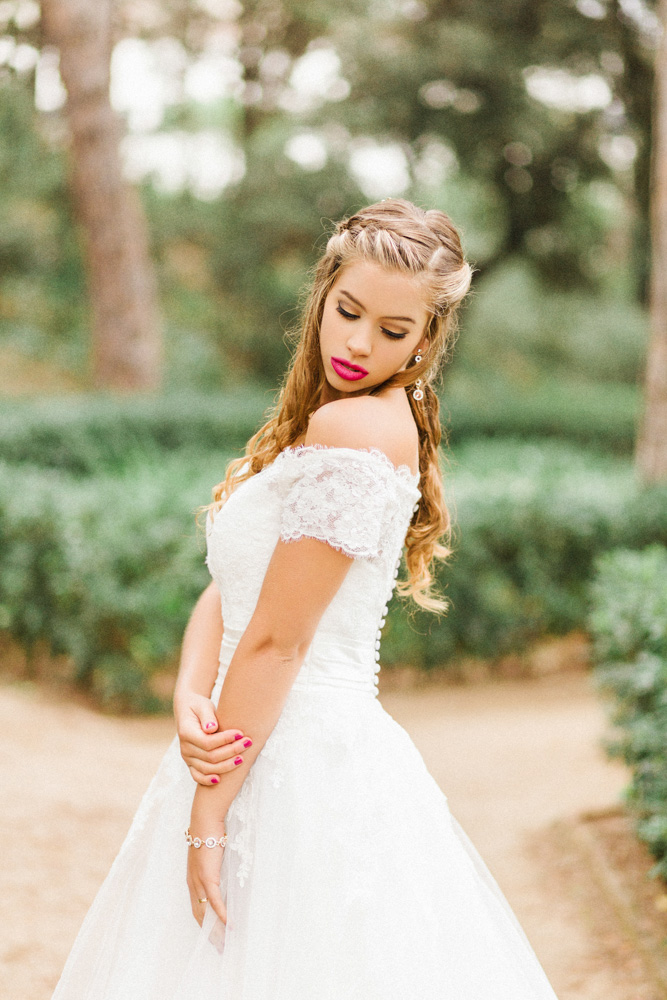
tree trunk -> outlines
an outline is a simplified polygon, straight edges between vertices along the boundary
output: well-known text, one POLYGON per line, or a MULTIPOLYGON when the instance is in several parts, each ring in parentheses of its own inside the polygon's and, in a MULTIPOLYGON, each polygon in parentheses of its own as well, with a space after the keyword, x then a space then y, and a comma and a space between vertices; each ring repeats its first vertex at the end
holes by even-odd
POLYGON ((653 123, 652 150, 651 246, 652 250, 651 283, 651 335, 647 360, 644 411, 636 457, 638 471, 644 483, 652 483, 667 479, 667 0, 660 0, 659 11, 663 34, 656 54, 655 77, 655 99, 653 123))
POLYGON ((129 390, 158 388, 162 378, 162 336, 154 272, 149 253, 146 221, 137 193, 122 177, 120 153, 121 124, 109 101, 112 0, 41 0, 44 40, 60 51, 60 71, 68 96, 66 111, 70 136, 70 174, 74 208, 84 234, 93 323, 93 376, 96 387, 129 390))

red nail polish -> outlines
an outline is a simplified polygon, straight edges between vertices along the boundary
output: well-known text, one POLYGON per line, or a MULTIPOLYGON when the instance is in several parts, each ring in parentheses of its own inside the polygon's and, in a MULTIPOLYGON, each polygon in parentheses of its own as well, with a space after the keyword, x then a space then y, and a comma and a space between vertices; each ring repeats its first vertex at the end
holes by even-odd
POLYGON ((249 738, 245 740, 243 744, 245 747, 249 747, 252 746, 252 740, 249 738))
POLYGON ((216 723, 210 722, 206 724, 205 728, 208 729, 214 728, 215 724, 216 723))
POLYGON ((238 733, 234 736, 234 740, 237 740, 242 739, 242 734, 238 733))
POLYGON ((219 783, 219 779, 217 777, 213 776, 211 779, 211 782, 215 784, 219 783))
POLYGON ((243 758, 239 757, 238 757, 234 759, 234 764, 237 765, 241 764, 243 762, 243 758))

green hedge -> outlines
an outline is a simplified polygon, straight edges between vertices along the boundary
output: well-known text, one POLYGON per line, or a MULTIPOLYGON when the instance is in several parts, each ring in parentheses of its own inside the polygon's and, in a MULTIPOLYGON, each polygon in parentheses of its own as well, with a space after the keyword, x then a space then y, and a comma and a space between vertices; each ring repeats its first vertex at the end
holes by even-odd
POLYGON ((614 696, 612 717, 619 734, 607 745, 611 754, 622 758, 631 769, 633 778, 625 796, 637 819, 638 832, 658 861, 653 872, 667 879, 667 548, 655 545, 640 552, 618 550, 605 555, 598 561, 598 572, 592 587, 592 610, 589 618, 600 686, 614 696))
POLYGON ((0 460, 60 469, 78 476, 96 475, 103 471, 119 471, 137 455, 154 456, 180 450, 208 451, 240 449, 259 425, 264 412, 272 402, 272 395, 255 390, 240 390, 223 394, 139 396, 122 399, 104 396, 50 398, 39 402, 3 402, 0 406, 0 460))
MULTIPOLYGON (((241 449, 250 435, 256 430, 273 399, 273 393, 241 388, 224 394, 170 395, 121 399, 102 396, 61 397, 35 402, 0 402, 0 461, 58 468, 78 476, 94 475, 104 470, 120 470, 136 454, 158 454, 182 450, 207 451, 241 449)), ((485 384, 484 394, 461 374, 441 389, 444 418, 454 446, 476 437, 555 437, 617 453, 630 452, 634 438, 638 396, 635 388, 622 385, 570 385, 555 382, 520 391, 504 382, 485 384)))
MULTIPOLYGON (((77 679, 114 707, 145 709, 158 704, 150 685, 151 674, 174 660, 193 601, 209 580, 191 517, 196 506, 209 500, 211 487, 222 475, 227 455, 192 451, 134 458, 121 472, 80 479, 59 471, 9 465, 0 466, 0 625, 28 648, 39 639, 72 657, 77 679)), ((657 539, 667 543, 667 492, 639 490, 628 462, 584 452, 558 442, 530 443, 498 440, 471 443, 458 449, 445 478, 457 525, 456 556, 439 574, 453 607, 441 620, 420 611, 410 616, 398 601, 393 601, 382 644, 382 664, 410 663, 427 670, 463 655, 492 656, 520 649, 544 633, 561 633, 584 624, 588 606, 587 588, 598 553, 622 544, 637 548, 657 539)))
POLYGON ((456 523, 454 558, 439 571, 439 581, 453 605, 447 617, 436 619, 421 610, 412 615, 412 629, 403 617, 387 623, 388 645, 383 641, 383 662, 412 661, 426 669, 463 655, 493 657, 520 650, 544 634, 563 634, 584 624, 588 605, 587 586, 593 575, 595 558, 602 552, 618 546, 641 547, 652 541, 667 541, 667 489, 641 490, 630 463, 551 441, 536 443, 504 440, 470 442, 455 450, 451 468, 445 479, 456 523))
POLYGON ((501 379, 486 379, 481 393, 478 373, 468 373, 454 367, 451 378, 440 392, 444 421, 450 429, 449 440, 454 445, 472 438, 487 437, 559 438, 600 450, 628 455, 633 451, 641 394, 635 386, 620 383, 576 382, 554 379, 523 387, 518 386, 501 379))
POLYGON ((210 499, 210 486, 223 475, 225 455, 175 460, 173 456, 158 462, 145 457, 118 477, 106 475, 81 481, 57 471, 4 465, 0 469, 0 623, 29 653, 38 640, 45 641, 53 652, 70 655, 74 680, 93 693, 101 703, 120 709, 148 710, 161 707, 149 678, 175 657, 193 604, 210 579, 203 561, 204 540, 195 530, 194 508, 210 499))

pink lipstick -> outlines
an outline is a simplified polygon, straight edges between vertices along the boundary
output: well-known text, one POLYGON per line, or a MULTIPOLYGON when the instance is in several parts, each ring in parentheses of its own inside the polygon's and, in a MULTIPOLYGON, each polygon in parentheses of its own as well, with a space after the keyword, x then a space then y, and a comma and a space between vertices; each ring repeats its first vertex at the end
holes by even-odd
POLYGON ((331 359, 331 365, 337 375, 346 380, 358 380, 368 375, 368 371, 362 367, 332 356, 331 359))

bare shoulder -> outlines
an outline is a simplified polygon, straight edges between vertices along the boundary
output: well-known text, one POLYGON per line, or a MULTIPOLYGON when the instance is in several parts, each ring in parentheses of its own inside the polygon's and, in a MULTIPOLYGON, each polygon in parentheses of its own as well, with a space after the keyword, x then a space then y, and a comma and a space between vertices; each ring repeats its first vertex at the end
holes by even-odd
POLYGON ((395 466, 406 464, 416 472, 418 451, 418 432, 408 406, 404 407, 398 406, 395 398, 365 395, 333 401, 322 406, 311 416, 305 442, 307 445, 318 444, 329 447, 343 447, 355 449, 376 448, 384 452, 395 466))

